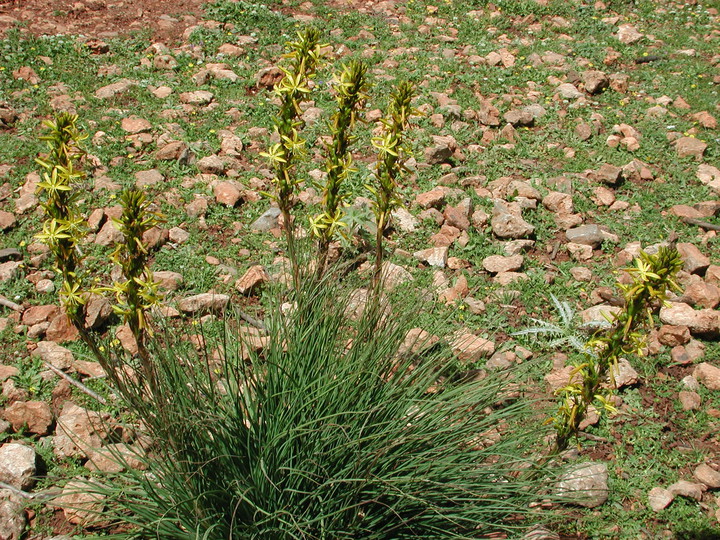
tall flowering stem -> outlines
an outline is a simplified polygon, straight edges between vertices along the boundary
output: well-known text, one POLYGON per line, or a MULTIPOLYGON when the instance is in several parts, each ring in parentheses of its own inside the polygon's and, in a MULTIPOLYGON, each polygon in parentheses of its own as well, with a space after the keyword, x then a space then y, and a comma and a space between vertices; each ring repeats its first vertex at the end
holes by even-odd
POLYGON ((61 113, 54 118, 43 123, 46 133, 38 138, 47 144, 49 154, 35 161, 44 169, 37 191, 46 216, 42 232, 36 237, 47 244, 56 261, 57 269, 62 277, 60 297, 69 320, 79 330, 84 330, 84 309, 85 299, 82 289, 82 279, 79 273, 82 258, 78 246, 85 233, 84 220, 78 209, 77 203, 80 191, 74 188, 74 183, 86 177, 83 172, 75 169, 74 161, 85 154, 79 144, 87 137, 78 130, 77 124, 78 116, 67 113, 61 113))
POLYGON ((291 212, 295 202, 295 195, 299 182, 295 170, 296 161, 305 155, 305 140, 301 137, 299 132, 302 127, 300 102, 306 99, 311 92, 309 81, 314 75, 322 57, 319 30, 310 28, 298 33, 297 41, 288 43, 289 51, 284 57, 289 60, 287 66, 281 68, 285 77, 275 86, 274 92, 280 102, 279 110, 274 119, 275 128, 279 141, 271 146, 267 152, 261 154, 269 160, 274 172, 273 184, 274 192, 268 195, 277 203, 283 217, 285 234, 292 268, 294 285, 297 290, 299 283, 299 270, 295 247, 294 229, 291 212))
POLYGON ((411 103, 415 95, 415 87, 410 81, 404 81, 399 84, 392 93, 386 117, 382 120, 383 126, 382 136, 373 139, 372 143, 378 153, 375 175, 377 182, 375 186, 366 186, 372 195, 376 226, 376 250, 374 274, 375 283, 379 282, 383 260, 383 239, 389 224, 392 211, 400 207, 402 203, 397 194, 397 189, 401 178, 406 169, 404 165, 411 153, 406 144, 405 131, 409 125, 410 117, 420 114, 416 109, 412 108, 411 103))
POLYGON ((342 71, 335 78, 333 87, 336 93, 337 109, 331 120, 331 140, 325 165, 327 176, 323 189, 322 212, 310 219, 311 230, 318 239, 317 277, 321 278, 325 271, 330 243, 336 234, 345 224, 342 220, 345 206, 349 193, 344 184, 349 174, 354 171, 350 146, 356 139, 351 133, 366 97, 365 93, 367 85, 367 66, 361 62, 353 61, 343 67, 342 71))
POLYGON ((596 405, 599 410, 613 411, 608 390, 602 388, 603 384, 612 373, 620 358, 625 355, 640 354, 643 347, 643 336, 639 330, 645 325, 652 325, 652 306, 658 302, 665 302, 668 289, 679 289, 674 280, 677 273, 682 267, 682 261, 676 249, 661 247, 657 254, 649 255, 643 252, 632 267, 625 269, 633 278, 630 284, 620 286, 625 302, 621 311, 614 315, 609 329, 598 331, 588 342, 583 360, 575 367, 569 384, 555 392, 559 399, 558 411, 553 419, 557 435, 552 456, 565 450, 573 438, 577 436, 581 424, 591 405, 596 405))
POLYGON ((119 219, 114 219, 115 226, 124 235, 124 241, 118 244, 110 259, 121 267, 124 281, 115 282, 110 289, 116 296, 116 302, 112 309, 121 316, 130 329, 137 345, 139 357, 147 380, 153 382, 153 369, 150 355, 147 349, 147 338, 153 334, 147 319, 147 312, 160 301, 160 295, 149 264, 149 250, 143 239, 145 233, 161 222, 160 215, 151 211, 149 202, 144 192, 135 188, 123 192, 119 198, 123 211, 119 219))

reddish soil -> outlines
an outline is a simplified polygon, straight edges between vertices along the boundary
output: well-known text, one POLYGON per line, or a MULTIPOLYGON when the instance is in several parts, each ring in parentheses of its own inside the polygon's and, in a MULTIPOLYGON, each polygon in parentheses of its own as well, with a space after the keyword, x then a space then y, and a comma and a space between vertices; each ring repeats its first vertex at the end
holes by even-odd
POLYGON ((83 35, 88 37, 105 39, 147 29, 151 31, 155 39, 169 44, 179 40, 187 27, 195 25, 199 20, 202 13, 202 6, 207 0, 34 0, 0 0, 0 38, 7 30, 19 25, 36 35, 53 34, 83 35))

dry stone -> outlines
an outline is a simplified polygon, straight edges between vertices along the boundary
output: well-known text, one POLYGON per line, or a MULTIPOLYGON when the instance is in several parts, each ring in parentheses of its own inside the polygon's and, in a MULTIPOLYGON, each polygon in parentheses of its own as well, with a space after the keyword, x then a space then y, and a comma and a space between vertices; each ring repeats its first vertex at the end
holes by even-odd
POLYGON ((66 370, 72 367, 74 358, 72 352, 68 349, 51 341, 42 341, 37 344, 36 349, 32 352, 32 356, 40 357, 41 359, 59 369, 66 370))
POLYGON ((483 358, 489 357, 495 352, 495 344, 491 341, 475 335, 467 331, 457 334, 450 344, 454 353, 461 362, 470 363, 475 362, 483 358))
POLYGON ((78 406, 71 402, 66 402, 57 420, 57 427, 56 434, 53 440, 55 454, 60 458, 75 457, 84 457, 91 449, 100 447, 102 443, 107 436, 110 418, 109 414, 89 410, 78 406))
POLYGON ((0 481, 10 485, 18 489, 26 491, 32 487, 35 483, 35 478, 37 457, 34 448, 28 445, 16 443, 8 443, 0 447, 0 481))
POLYGON ((601 505, 607 500, 609 491, 607 466, 603 463, 589 462, 573 466, 562 476, 558 484, 557 494, 567 502, 589 508, 593 508, 601 505))
POLYGON ((668 507, 674 499, 674 494, 666 489, 659 487, 653 487, 648 494, 648 503, 651 509, 655 512, 659 512, 668 507))
POLYGON ((48 404, 43 401, 16 401, 6 408, 3 415, 4 419, 10 422, 14 431, 18 431, 26 427, 29 432, 38 435, 47 435, 53 422, 53 414, 48 404))
POLYGON ((191 296, 183 299, 178 302, 178 308, 183 312, 189 314, 195 314, 202 313, 223 311, 229 302, 230 298, 227 294, 203 293, 197 295, 191 296))
POLYGON ((720 368, 708 363, 703 362, 697 365, 693 371, 693 375, 696 380, 710 390, 720 390, 720 368))

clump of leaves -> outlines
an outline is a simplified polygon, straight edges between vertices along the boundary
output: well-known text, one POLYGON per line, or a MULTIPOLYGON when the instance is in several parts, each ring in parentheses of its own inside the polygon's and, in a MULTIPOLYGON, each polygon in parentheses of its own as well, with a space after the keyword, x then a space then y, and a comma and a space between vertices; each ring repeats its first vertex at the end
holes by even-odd
POLYGON ((299 135, 302 126, 300 102, 307 98, 311 91, 309 82, 315 73, 322 56, 321 52, 320 33, 317 29, 309 28, 299 32, 296 41, 288 43, 289 51, 285 56, 289 61, 287 67, 280 67, 284 75, 282 79, 275 87, 274 92, 280 101, 279 111, 274 118, 275 130, 279 137, 279 142, 271 146, 266 153, 261 154, 269 160, 274 172, 273 184, 274 191, 270 196, 277 203, 283 218, 284 231, 288 247, 288 254, 291 261, 295 288, 299 283, 299 270, 295 250, 294 230, 291 212, 295 203, 295 195, 299 181, 295 172, 296 161, 305 155, 305 140, 299 135))
POLYGON ((215 341, 207 335, 200 353, 172 332, 152 339, 156 389, 128 380, 122 394, 156 443, 151 454, 145 457, 146 471, 131 467, 116 479, 105 482, 110 514, 101 517, 125 523, 127 532, 112 537, 180 539, 199 538, 476 538, 500 531, 512 531, 543 483, 523 480, 519 475, 540 432, 528 422, 529 408, 524 400, 505 400, 506 381, 492 378, 451 383, 441 377, 444 368, 455 361, 449 348, 426 349, 422 359, 400 352, 409 329, 417 325, 417 310, 410 302, 387 318, 388 305, 369 305, 358 320, 348 320, 349 292, 337 285, 337 277, 328 272, 323 280, 303 280, 291 313, 283 314, 279 305, 267 312, 268 345, 263 352, 245 357, 242 336, 231 321, 226 334, 215 341))
POLYGON ((411 117, 420 113, 410 105, 415 94, 414 85, 408 81, 402 81, 394 90, 391 95, 387 113, 383 121, 383 134, 379 137, 373 139, 372 143, 378 153, 378 157, 375 172, 377 184, 373 186, 366 186, 372 195, 373 208, 376 222, 376 250, 374 274, 376 282, 380 277, 383 260, 383 239, 389 225, 392 211, 403 205, 396 192, 402 175, 406 169, 404 165, 411 152, 406 143, 405 133, 411 117))
POLYGON ((318 240, 317 276, 321 278, 325 270, 330 243, 340 228, 346 226, 343 218, 345 214, 344 207, 349 194, 345 182, 349 174, 354 171, 350 147, 355 138, 350 133, 355 124, 360 107, 366 97, 365 92, 367 84, 366 79, 367 66, 361 62, 353 61, 345 66, 335 79, 333 87, 336 93, 337 109, 331 120, 331 141, 326 162, 327 179, 323 187, 322 213, 311 219, 311 228, 318 240))

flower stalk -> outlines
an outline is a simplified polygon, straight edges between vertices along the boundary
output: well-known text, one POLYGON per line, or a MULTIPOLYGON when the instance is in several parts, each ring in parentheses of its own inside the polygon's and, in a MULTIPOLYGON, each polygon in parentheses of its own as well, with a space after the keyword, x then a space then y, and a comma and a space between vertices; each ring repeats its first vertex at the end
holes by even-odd
POLYGON ((325 165, 327 176, 323 189, 322 212, 310 219, 311 230, 318 240, 317 278, 321 278, 325 272, 330 244, 335 235, 346 225, 343 219, 345 214, 344 209, 349 193, 344 183, 350 173, 354 172, 352 156, 349 148, 356 139, 351 133, 366 97, 365 93, 367 85, 367 66, 361 62, 353 61, 343 67, 342 71, 335 78, 333 87, 336 93, 337 109, 331 120, 331 140, 325 165))
POLYGON ((402 81, 392 93, 386 117, 382 120, 383 132, 381 136, 373 139, 372 143, 378 153, 375 175, 377 181, 375 186, 366 186, 372 195, 372 204, 376 222, 376 247, 374 273, 374 283, 379 283, 383 260, 383 239, 388 228, 392 212, 403 204, 397 194, 398 183, 406 169, 404 165, 411 153, 404 136, 411 117, 420 113, 416 109, 412 108, 411 103, 415 95, 415 87, 410 81, 402 81))
POLYGON ((299 32, 296 41, 288 43, 289 51, 285 56, 289 61, 287 67, 280 67, 285 77, 275 86, 274 93, 280 102, 279 110, 274 119, 275 128, 279 141, 271 146, 268 151, 261 154, 269 160, 274 172, 274 192, 268 195, 277 203, 283 218, 283 227, 288 247, 288 255, 291 262, 294 286, 297 290, 299 283, 299 269, 295 244, 294 226, 291 213, 295 203, 295 196, 299 182, 295 170, 296 161, 305 155, 305 140, 299 135, 304 122, 300 119, 302 112, 299 104, 307 98, 311 91, 309 81, 314 75, 322 57, 319 30, 312 28, 299 32))
POLYGON ((657 254, 649 255, 643 252, 635 261, 635 266, 625 269, 632 277, 632 283, 620 286, 624 299, 624 308, 612 317, 610 329, 596 331, 586 345, 584 357, 571 374, 571 382, 556 392, 560 402, 557 413, 553 419, 557 434, 554 448, 550 455, 556 455, 566 449, 572 439, 577 437, 581 423, 586 416, 590 406, 594 404, 599 411, 614 412, 611 400, 610 389, 604 389, 603 384, 612 374, 620 358, 626 355, 640 355, 644 344, 644 337, 639 330, 645 325, 652 325, 652 307, 659 302, 664 302, 670 289, 680 290, 674 280, 676 274, 682 267, 682 261, 676 249, 661 247, 657 254))

